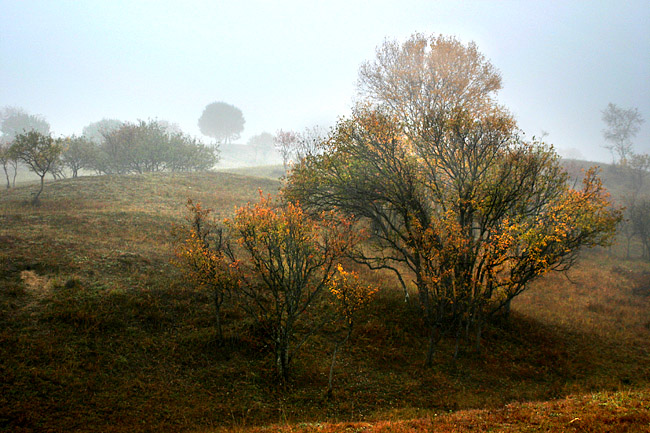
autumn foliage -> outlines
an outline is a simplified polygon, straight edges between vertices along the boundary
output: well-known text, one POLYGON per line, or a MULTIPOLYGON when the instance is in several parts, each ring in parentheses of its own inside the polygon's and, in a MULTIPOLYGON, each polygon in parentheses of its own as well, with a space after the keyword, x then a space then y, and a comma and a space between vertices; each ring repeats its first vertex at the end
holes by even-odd
POLYGON ((176 241, 175 246, 175 264, 183 270, 185 275, 194 287, 212 292, 214 299, 218 337, 223 340, 223 331, 221 313, 222 306, 227 297, 232 295, 237 286, 237 278, 234 272, 234 264, 231 252, 225 240, 223 227, 218 226, 210 217, 211 209, 204 208, 201 204, 188 199, 187 206, 188 214, 185 225, 174 226, 173 233, 176 241))
MULTIPOLYGON (((370 293, 353 275, 337 266, 344 257, 375 270, 392 270, 407 298, 416 292, 421 313, 412 320, 429 336, 426 364, 431 365, 440 340, 448 336, 456 339, 455 357, 462 342, 473 342, 478 350, 485 324, 498 315, 507 314, 512 300, 530 287, 530 283, 551 270, 569 270, 582 248, 609 244, 622 213, 612 206, 594 168, 584 174, 581 188, 572 186, 553 148, 537 140, 527 140, 510 113, 496 103, 495 95, 502 83, 498 72, 473 44, 465 45, 452 38, 415 35, 404 43, 386 42, 377 52, 377 60, 361 67, 359 83, 361 99, 350 118, 342 119, 318 148, 323 151, 304 156, 292 169, 280 204, 262 196, 258 204, 241 207, 225 225, 238 246, 237 258, 220 255, 237 274, 237 294, 246 300, 240 305, 269 329, 278 373, 286 378, 292 356, 314 332, 330 320, 319 307, 326 291, 337 304, 338 313, 352 327, 355 311, 363 304, 355 293, 358 289, 362 299, 370 293), (353 227, 365 227, 369 237, 361 243, 353 227)), ((336 361, 336 344, 331 365, 336 361)))
MULTIPOLYGON (((354 228, 351 220, 332 212, 323 212, 317 220, 306 215, 298 204, 278 202, 260 193, 260 202, 238 208, 234 217, 224 220, 220 229, 209 217, 210 211, 191 201, 188 202, 189 215, 185 229, 178 230, 186 235, 178 237, 176 251, 177 263, 196 287, 208 287, 214 290, 217 315, 226 296, 233 298, 233 304, 254 319, 273 349, 275 366, 279 377, 286 381, 289 376, 291 362, 309 337, 326 325, 343 319, 348 338, 353 326, 355 312, 367 302, 375 291, 359 283, 357 274, 344 270, 341 261, 360 240, 363 233, 354 228), (225 237, 233 238, 230 243, 225 237)), ((223 335, 219 319, 219 335, 223 335)))
POLYGON ((410 138, 397 118, 379 111, 364 110, 339 125, 329 142, 329 153, 307 160, 293 171, 286 193, 289 198, 299 200, 317 211, 334 207, 371 228, 372 237, 363 250, 356 250, 356 259, 374 269, 391 269, 398 275, 406 293, 415 286, 431 335, 427 362, 431 363, 437 341, 445 335, 457 335, 473 328, 478 342, 484 322, 508 305, 511 299, 523 292, 531 281, 550 270, 570 268, 582 246, 605 245, 610 240, 621 214, 612 208, 594 169, 586 172, 581 189, 571 188, 554 152, 540 143, 521 141, 513 130, 511 120, 492 115, 475 120, 460 112, 440 123, 437 139, 410 138))
POLYGON ((315 213, 334 208, 369 228, 372 236, 363 249, 355 250, 355 259, 373 269, 388 269, 395 273, 405 293, 416 290, 430 339, 426 362, 431 365, 438 341, 448 334, 459 340, 473 333, 477 347, 485 321, 509 308, 510 301, 529 287, 529 283, 550 270, 566 270, 574 263, 580 248, 608 244, 621 217, 620 210, 613 209, 594 168, 585 173, 582 188, 573 189, 552 147, 538 141, 525 139, 512 116, 495 102, 494 94, 500 87, 500 75, 472 44, 466 46, 452 38, 415 35, 401 45, 388 41, 377 51, 377 61, 362 66, 359 82, 362 99, 351 117, 341 120, 328 139, 323 154, 307 158, 293 169, 285 193, 289 200, 297 200, 315 213))

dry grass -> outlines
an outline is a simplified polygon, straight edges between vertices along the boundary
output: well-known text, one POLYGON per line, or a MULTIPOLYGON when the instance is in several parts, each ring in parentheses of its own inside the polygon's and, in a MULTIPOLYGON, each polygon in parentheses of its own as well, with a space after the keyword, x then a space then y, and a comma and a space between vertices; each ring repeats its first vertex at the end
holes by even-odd
POLYGON ((271 165, 269 166, 262 166, 239 168, 235 168, 219 169, 219 171, 230 173, 256 177, 263 177, 276 180, 283 178, 286 174, 283 165, 271 165))
POLYGON ((381 433, 397 433, 438 432, 442 433, 461 432, 626 432, 647 432, 650 427, 650 395, 647 391, 637 392, 622 391, 624 392, 605 392, 588 395, 576 396, 545 402, 516 403, 494 410, 469 410, 450 413, 434 413, 422 418, 407 420, 367 422, 327 423, 300 423, 292 425, 280 424, 262 428, 230 429, 222 431, 239 431, 251 433, 280 432, 305 433, 319 432, 324 433, 346 432, 381 433))
POLYGON ((274 385, 267 352, 244 330, 249 324, 233 311, 225 311, 233 338, 227 346, 217 344, 211 297, 188 288, 172 266, 169 227, 182 218, 187 196, 203 202, 225 217, 235 206, 255 198, 259 187, 271 193, 280 185, 276 180, 221 173, 79 178, 46 184, 41 207, 29 206, 29 186, 0 192, 0 428, 9 431, 221 431, 259 431, 263 425, 274 425, 263 431, 457 431, 616 431, 642 431, 647 428, 650 381, 650 299, 634 293, 633 288, 643 283, 648 266, 639 262, 620 262, 601 251, 589 254, 569 275, 571 281, 560 275, 549 275, 516 301, 512 320, 487 328, 481 354, 463 346, 458 360, 450 358, 452 341, 444 342, 435 368, 422 368, 426 336, 419 325, 416 305, 406 304, 389 276, 369 276, 383 287, 373 307, 364 317, 339 359, 334 399, 325 398, 331 337, 325 332, 317 336, 298 360, 293 380, 285 390, 274 385))

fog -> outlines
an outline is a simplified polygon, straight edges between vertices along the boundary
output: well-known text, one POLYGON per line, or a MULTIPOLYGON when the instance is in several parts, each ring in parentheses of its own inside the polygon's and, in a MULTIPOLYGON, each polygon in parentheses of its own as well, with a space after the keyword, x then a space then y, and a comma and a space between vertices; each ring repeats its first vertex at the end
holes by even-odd
POLYGON ((206 104, 221 100, 240 108, 246 123, 237 144, 245 145, 252 136, 281 129, 300 131, 313 126, 329 127, 350 111, 356 91, 357 72, 362 62, 373 58, 375 48, 387 38, 403 40, 413 32, 451 34, 464 42, 475 41, 483 54, 502 72, 503 87, 498 96, 529 136, 548 133, 547 139, 565 156, 610 162, 602 134, 601 111, 611 102, 623 108, 637 107, 646 120, 634 141, 636 152, 650 152, 650 8, 647 1, 616 2, 432 1, 329 2, 199 1, 128 2, 124 1, 34 1, 0 0, 0 107, 17 106, 47 119, 55 135, 80 134, 85 125, 106 118, 134 121, 138 119, 162 119, 176 124, 185 132, 208 141, 196 124, 206 104))

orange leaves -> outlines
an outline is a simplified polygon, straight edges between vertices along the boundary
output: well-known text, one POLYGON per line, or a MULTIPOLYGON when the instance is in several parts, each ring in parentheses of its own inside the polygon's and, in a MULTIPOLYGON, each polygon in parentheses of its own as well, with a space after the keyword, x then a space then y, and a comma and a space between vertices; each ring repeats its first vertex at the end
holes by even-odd
POLYGON ((260 193, 259 202, 239 208, 231 220, 225 222, 240 246, 242 253, 246 258, 238 268, 243 281, 240 291, 249 301, 249 308, 255 310, 255 316, 274 324, 272 344, 275 348, 278 373, 286 378, 292 353, 301 345, 294 346, 298 329, 297 323, 302 322, 300 328, 307 332, 303 342, 310 334, 309 330, 316 327, 324 314, 318 307, 323 305, 319 301, 329 287, 336 300, 341 314, 345 316, 350 327, 354 312, 368 301, 370 291, 362 288, 355 275, 346 272, 334 265, 361 239, 361 233, 354 230, 351 220, 339 216, 336 212, 323 212, 317 220, 305 213, 298 203, 288 203, 278 202, 260 193), (308 310, 311 315, 310 321, 302 318, 308 310))
POLYGON ((176 245, 175 250, 176 259, 174 262, 184 273, 187 278, 195 287, 204 289, 213 290, 216 288, 230 287, 236 279, 233 273, 232 264, 227 260, 222 251, 215 250, 208 245, 192 227, 185 239, 176 245))
POLYGON ((237 209, 235 217, 231 220, 226 220, 226 225, 236 233, 240 244, 245 246, 252 255, 257 256, 264 251, 274 251, 279 262, 283 262, 286 255, 301 254, 306 261, 319 260, 326 260, 343 255, 347 249, 359 242, 364 233, 353 230, 351 220, 340 216, 334 211, 322 212, 318 219, 308 217, 298 203, 282 203, 274 202, 270 196, 261 195, 258 203, 248 205, 237 209))
POLYGON ((355 272, 351 272, 345 271, 341 264, 338 264, 336 272, 330 282, 330 291, 336 301, 336 307, 345 318, 350 322, 352 321, 356 312, 364 308, 372 299, 377 292, 377 288, 364 285, 359 281, 359 275, 355 272))
POLYGON ((364 65, 359 82, 369 99, 346 120, 341 120, 331 135, 331 149, 292 172, 284 194, 291 199, 306 203, 311 211, 336 208, 372 229, 371 243, 358 254, 358 259, 374 269, 389 269, 396 273, 406 293, 411 280, 416 286, 432 330, 461 326, 462 321, 475 322, 480 330, 483 315, 489 315, 525 289, 527 283, 550 269, 569 269, 581 247, 605 244, 611 238, 621 212, 612 210, 595 172, 588 172, 582 190, 576 191, 568 187, 567 176, 552 148, 538 141, 526 142, 511 115, 495 103, 492 95, 500 86, 500 76, 472 45, 466 46, 453 39, 413 36, 405 45, 387 42, 377 54, 377 62, 364 65))
POLYGON ((462 106, 477 111, 488 110, 492 105, 493 94, 501 87, 501 79, 499 73, 479 51, 474 43, 466 45, 452 37, 417 34, 413 34, 407 41, 401 44, 396 41, 386 41, 377 51, 377 58, 372 62, 365 63, 360 69, 359 80, 360 93, 370 101, 384 103, 414 124, 423 121, 420 117, 428 113, 451 109, 462 106))

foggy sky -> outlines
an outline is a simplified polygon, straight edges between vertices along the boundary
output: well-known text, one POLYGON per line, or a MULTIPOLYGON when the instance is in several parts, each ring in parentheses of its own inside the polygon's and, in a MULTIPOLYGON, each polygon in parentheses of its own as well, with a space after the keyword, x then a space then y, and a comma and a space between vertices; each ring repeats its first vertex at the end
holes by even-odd
POLYGON ((475 41, 483 54, 501 71, 504 82, 498 99, 516 116, 522 129, 532 136, 548 131, 547 140, 564 152, 576 148, 584 159, 610 161, 609 153, 603 147, 601 112, 610 101, 623 108, 637 107, 646 120, 634 143, 637 151, 650 153, 650 1, 398 1, 216 1, 60 1, 0 0, 0 106, 18 106, 48 119, 55 134, 80 134, 85 124, 105 118, 128 120, 158 118, 178 123, 184 131, 201 137, 196 123, 207 103, 221 100, 242 109, 246 122, 240 143, 257 133, 288 129, 300 130, 313 125, 330 126, 351 108, 360 63, 373 58, 375 49, 386 38, 403 40, 414 32, 452 34, 464 42, 475 41))

